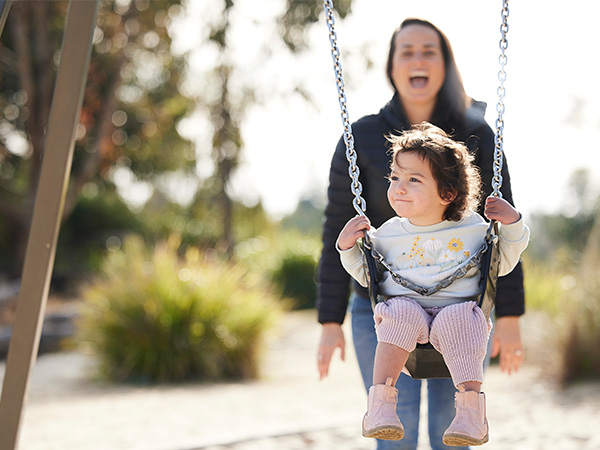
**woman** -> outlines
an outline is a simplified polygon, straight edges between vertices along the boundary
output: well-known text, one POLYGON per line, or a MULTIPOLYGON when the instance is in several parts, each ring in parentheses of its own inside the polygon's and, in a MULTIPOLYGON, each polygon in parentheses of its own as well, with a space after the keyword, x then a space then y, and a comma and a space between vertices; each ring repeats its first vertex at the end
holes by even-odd
MULTIPOLYGON (((427 121, 450 133, 455 140, 464 142, 475 155, 483 181, 483 199, 490 195, 493 170, 494 133, 484 120, 485 104, 471 100, 466 95, 448 40, 440 30, 428 21, 408 18, 392 36, 387 65, 387 76, 395 92, 392 100, 377 114, 365 116, 352 125, 363 193, 368 209, 367 214, 373 226, 378 227, 394 214, 387 201, 389 159, 387 135, 409 129, 411 125, 427 121)), ((318 366, 321 378, 327 375, 333 351, 339 347, 343 359, 346 350, 342 326, 348 305, 350 278, 341 265, 335 242, 345 223, 354 215, 344 141, 340 139, 332 160, 323 233, 323 246, 318 275, 318 320, 323 325, 318 354, 318 366)), ((524 313, 524 296, 520 263, 510 275, 499 280, 496 301, 496 322, 491 355, 500 354, 501 368, 509 373, 518 369, 523 357, 518 318, 524 313)), ((351 301, 353 341, 366 390, 371 385, 373 361, 377 344, 371 306, 366 290, 354 282, 351 301)), ((402 374, 395 385, 404 395, 399 399, 397 410, 404 423, 406 438, 401 441, 378 441, 377 449, 417 449, 417 444, 421 382, 402 374)), ((443 449, 442 436, 454 416, 454 387, 450 379, 427 380, 429 407, 429 434, 432 450, 443 449)), ((502 196, 513 204, 507 163, 503 167, 502 196)))

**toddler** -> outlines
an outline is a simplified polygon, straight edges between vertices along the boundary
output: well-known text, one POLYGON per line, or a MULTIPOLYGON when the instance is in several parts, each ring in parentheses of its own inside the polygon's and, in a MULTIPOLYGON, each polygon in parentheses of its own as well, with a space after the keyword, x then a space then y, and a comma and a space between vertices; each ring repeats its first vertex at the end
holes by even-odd
MULTIPOLYGON (((357 216, 348 221, 338 237, 337 246, 344 267, 363 287, 368 285, 361 251, 356 242, 369 229, 373 245, 399 275, 421 286, 433 286, 455 272, 481 246, 489 224, 475 211, 478 204, 481 180, 472 156, 464 145, 454 141, 442 130, 425 122, 398 136, 390 136, 393 154, 389 178, 388 201, 397 215, 375 230, 365 216, 357 216)), ((373 385, 369 390, 367 410, 363 420, 363 437, 397 440, 404 438, 403 426, 396 413, 397 390, 394 386, 408 358, 418 343, 430 343, 442 354, 457 390, 455 404, 457 414, 443 436, 444 444, 454 446, 480 445, 488 441, 488 427, 485 409, 485 395, 480 391, 483 380, 483 366, 491 324, 477 305, 480 289, 480 268, 475 268, 447 287, 428 297, 424 297, 396 283, 388 272, 384 274, 378 290, 388 300, 375 305, 374 317, 378 342, 374 364, 373 385)), ((509 273, 517 263, 529 240, 529 231, 518 211, 504 199, 491 196, 484 202, 487 219, 499 221, 500 277, 509 273)))

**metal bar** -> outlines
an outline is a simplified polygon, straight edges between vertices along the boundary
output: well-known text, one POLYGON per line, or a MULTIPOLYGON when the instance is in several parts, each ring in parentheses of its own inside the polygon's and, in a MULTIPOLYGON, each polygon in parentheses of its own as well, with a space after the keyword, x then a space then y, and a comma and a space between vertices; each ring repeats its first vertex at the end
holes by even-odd
POLYGON ((75 131, 81 107, 89 62, 98 4, 98 0, 90 1, 71 1, 63 39, 61 57, 49 119, 43 160, 24 265, 15 321, 8 356, 0 406, 0 450, 16 449, 21 419, 33 366, 37 356, 53 266, 60 223, 72 161, 75 131))
POLYGON ((12 4, 12 0, 0 0, 0 35, 1 35, 4 28, 11 4, 12 4))

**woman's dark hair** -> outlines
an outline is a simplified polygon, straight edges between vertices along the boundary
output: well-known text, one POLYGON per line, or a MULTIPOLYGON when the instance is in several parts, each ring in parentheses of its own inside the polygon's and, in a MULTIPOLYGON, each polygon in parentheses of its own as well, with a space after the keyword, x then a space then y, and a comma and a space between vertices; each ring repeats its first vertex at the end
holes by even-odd
POLYGON ((428 27, 435 31, 438 34, 445 65, 445 80, 438 94, 436 104, 431 118, 431 122, 441 126, 448 123, 458 125, 462 125, 466 109, 470 101, 465 92, 461 76, 458 69, 449 40, 443 32, 429 21, 417 18, 407 18, 402 22, 400 26, 393 34, 391 39, 386 69, 388 80, 393 88, 397 93, 397 89, 392 78, 392 73, 393 59, 396 45, 395 41, 398 33, 406 27, 412 25, 418 25, 428 27))
POLYGON ((480 200, 481 180, 479 169, 473 164, 474 158, 465 145, 454 140, 441 129, 426 122, 416 125, 399 135, 391 135, 386 138, 392 143, 391 149, 393 153, 392 164, 396 164, 398 153, 414 153, 427 162, 437 183, 440 198, 451 201, 445 211, 443 220, 458 221, 465 217, 469 211, 476 211, 480 200))

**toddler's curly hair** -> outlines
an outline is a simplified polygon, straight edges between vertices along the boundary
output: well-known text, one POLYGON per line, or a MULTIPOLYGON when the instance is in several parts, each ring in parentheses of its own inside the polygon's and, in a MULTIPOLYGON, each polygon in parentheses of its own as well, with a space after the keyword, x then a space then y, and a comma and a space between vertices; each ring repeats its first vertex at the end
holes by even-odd
POLYGON ((397 155, 402 152, 413 152, 429 163, 433 176, 437 182, 440 197, 451 201, 446 210, 442 219, 452 221, 458 221, 465 217, 469 211, 476 210, 480 200, 481 184, 481 177, 478 169, 473 163, 474 157, 463 143, 455 141, 443 130, 427 122, 417 125, 413 125, 411 129, 400 134, 386 136, 392 145, 390 150, 393 152, 392 163, 396 161, 397 155))

